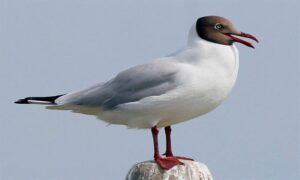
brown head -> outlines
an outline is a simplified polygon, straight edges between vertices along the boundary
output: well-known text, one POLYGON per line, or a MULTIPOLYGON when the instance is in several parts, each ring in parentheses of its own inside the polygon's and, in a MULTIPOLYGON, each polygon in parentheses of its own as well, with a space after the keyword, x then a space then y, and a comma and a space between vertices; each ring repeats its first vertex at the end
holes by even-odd
POLYGON ((196 30, 199 37, 208 41, 220 44, 227 45, 231 45, 235 42, 238 42, 250 47, 254 48, 254 46, 250 43, 244 40, 238 38, 235 36, 239 36, 249 38, 257 42, 259 41, 252 35, 242 32, 235 28, 233 24, 228 20, 222 17, 218 16, 206 16, 198 19, 196 23, 196 30))

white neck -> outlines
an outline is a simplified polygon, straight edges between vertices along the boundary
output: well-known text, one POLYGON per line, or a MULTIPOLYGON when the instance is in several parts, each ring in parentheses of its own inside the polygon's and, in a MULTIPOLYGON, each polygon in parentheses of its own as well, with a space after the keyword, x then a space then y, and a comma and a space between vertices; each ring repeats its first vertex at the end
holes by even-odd
POLYGON ((204 65, 204 64, 208 65, 212 65, 214 67, 223 68, 229 74, 237 74, 238 69, 239 65, 239 54, 237 49, 235 45, 224 45, 210 42, 199 37, 196 31, 195 24, 194 24, 189 31, 187 47, 182 50, 172 54, 172 56, 177 56, 179 60, 185 61, 192 64, 204 65))

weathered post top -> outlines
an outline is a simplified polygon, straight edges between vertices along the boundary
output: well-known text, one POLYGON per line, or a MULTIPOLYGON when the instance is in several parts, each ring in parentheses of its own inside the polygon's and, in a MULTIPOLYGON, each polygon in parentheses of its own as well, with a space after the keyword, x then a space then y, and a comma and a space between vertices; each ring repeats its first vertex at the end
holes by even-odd
POLYGON ((164 170, 159 167, 155 162, 156 161, 147 161, 138 163, 133 166, 130 170, 127 175, 126 180, 213 180, 212 176, 209 170, 206 165, 195 161, 184 160, 180 160, 185 164, 183 165, 178 165, 168 170, 164 170))

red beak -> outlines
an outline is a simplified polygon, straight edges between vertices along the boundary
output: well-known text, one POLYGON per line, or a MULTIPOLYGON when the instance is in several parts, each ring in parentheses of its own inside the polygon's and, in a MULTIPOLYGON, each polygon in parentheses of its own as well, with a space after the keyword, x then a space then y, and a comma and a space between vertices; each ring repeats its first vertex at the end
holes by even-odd
POLYGON ((226 35, 230 36, 234 42, 238 42, 243 44, 249 47, 254 48, 255 48, 251 43, 244 40, 238 38, 232 35, 234 35, 239 36, 251 39, 257 42, 257 43, 259 42, 257 38, 254 36, 253 35, 242 32, 239 34, 231 34, 227 33, 226 35))

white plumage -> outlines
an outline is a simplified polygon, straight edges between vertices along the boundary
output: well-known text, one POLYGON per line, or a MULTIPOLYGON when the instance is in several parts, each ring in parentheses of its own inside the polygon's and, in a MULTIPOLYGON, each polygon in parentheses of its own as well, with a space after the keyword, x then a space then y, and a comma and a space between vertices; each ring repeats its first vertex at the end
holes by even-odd
POLYGON ((224 45, 215 43, 199 38, 194 24, 189 33, 188 42, 186 47, 166 57, 160 58, 146 64, 131 68, 121 73, 109 82, 96 85, 90 88, 62 96, 55 100, 58 105, 47 107, 50 109, 58 109, 71 110, 75 112, 93 115, 100 119, 112 124, 120 124, 128 126, 130 128, 150 128, 155 126, 160 127, 168 126, 191 119, 204 114, 212 110, 220 104, 228 95, 235 83, 237 76, 239 64, 239 57, 237 48, 233 45, 224 45), (125 91, 117 90, 124 87, 125 91))

